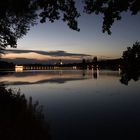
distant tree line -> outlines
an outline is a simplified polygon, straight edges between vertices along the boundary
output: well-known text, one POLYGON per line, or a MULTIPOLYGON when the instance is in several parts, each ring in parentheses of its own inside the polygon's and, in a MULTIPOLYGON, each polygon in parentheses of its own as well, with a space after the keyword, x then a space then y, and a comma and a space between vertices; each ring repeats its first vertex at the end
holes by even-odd
POLYGON ((127 47, 127 50, 123 52, 122 59, 123 57, 123 65, 125 69, 129 69, 128 70, 133 68, 134 69, 140 69, 140 42, 135 42, 132 47, 127 47))
POLYGON ((118 70, 119 66, 120 68, 122 64, 122 59, 115 59, 101 60, 97 60, 97 56, 92 59, 85 59, 85 58, 80 61, 82 62, 72 63, 65 63, 59 64, 61 63, 49 64, 38 64, 40 63, 36 64, 38 63, 34 64, 24 64, 24 66, 36 67, 40 66, 39 67, 45 66, 52 67, 56 66, 57 67, 71 67, 76 66, 77 69, 98 69, 96 68, 103 69, 118 70))
POLYGON ((13 63, 5 62, 7 61, 1 61, 0 59, 0 71, 3 70, 14 70, 15 66, 13 63))

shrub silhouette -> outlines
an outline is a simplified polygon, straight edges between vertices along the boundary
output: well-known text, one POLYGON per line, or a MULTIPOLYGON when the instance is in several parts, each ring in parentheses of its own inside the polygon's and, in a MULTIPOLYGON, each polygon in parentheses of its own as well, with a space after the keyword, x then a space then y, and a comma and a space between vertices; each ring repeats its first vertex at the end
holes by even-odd
POLYGON ((48 126, 44 119, 44 116, 42 112, 42 105, 41 107, 37 101, 34 105, 32 102, 32 98, 30 97, 29 101, 27 101, 24 95, 19 92, 21 91, 16 92, 11 89, 7 89, 3 86, 0 86, 0 138, 4 138, 6 140, 30 140, 34 139, 35 140, 39 140, 48 139, 48 126))

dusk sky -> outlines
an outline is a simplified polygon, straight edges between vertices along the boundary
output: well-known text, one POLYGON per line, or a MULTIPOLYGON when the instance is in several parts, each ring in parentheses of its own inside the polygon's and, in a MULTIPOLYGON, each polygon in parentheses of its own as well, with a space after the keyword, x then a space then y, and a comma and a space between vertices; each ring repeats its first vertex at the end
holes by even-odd
MULTIPOLYGON (((39 50, 48 52, 49 51, 65 51, 65 53, 76 54, 81 54, 83 55, 79 56, 80 59, 87 56, 83 54, 91 55, 91 57, 97 56, 99 58, 117 58, 121 57, 122 53, 126 48, 128 46, 132 46, 133 43, 140 40, 140 12, 139 14, 135 16, 131 16, 131 14, 129 13, 123 13, 122 16, 122 20, 118 21, 114 23, 111 29, 112 33, 113 34, 109 35, 106 33, 102 33, 102 19, 101 15, 93 15, 81 14, 81 16, 78 21, 80 30, 80 32, 75 31, 70 29, 69 28, 66 24, 61 21, 60 20, 53 23, 48 22, 43 24, 39 24, 32 27, 28 34, 18 41, 18 48, 15 49, 17 50, 39 50)), ((15 52, 11 52, 3 56, 3 57, 8 58, 22 58, 41 59, 45 59, 45 61, 48 57, 52 57, 50 54, 47 58, 46 53, 45 55, 39 54, 36 52, 29 52, 29 51, 22 53, 15 52)))

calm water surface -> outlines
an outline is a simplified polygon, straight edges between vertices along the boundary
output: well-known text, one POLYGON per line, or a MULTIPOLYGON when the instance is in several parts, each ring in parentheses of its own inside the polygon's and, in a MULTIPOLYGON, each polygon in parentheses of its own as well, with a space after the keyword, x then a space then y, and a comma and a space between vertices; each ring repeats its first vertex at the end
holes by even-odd
POLYGON ((13 72, 6 75, 1 76, 0 82, 3 82, 8 85, 8 88, 13 88, 17 90, 19 89, 25 94, 27 98, 32 97, 34 101, 38 100, 41 105, 43 105, 45 117, 48 122, 50 126, 50 135, 53 140, 93 140, 102 139, 100 140, 109 139, 125 139, 129 138, 134 139, 140 139, 140 81, 134 82, 135 81, 130 81, 128 86, 124 85, 120 83, 120 75, 118 71, 27 71, 29 72, 15 73, 13 72))

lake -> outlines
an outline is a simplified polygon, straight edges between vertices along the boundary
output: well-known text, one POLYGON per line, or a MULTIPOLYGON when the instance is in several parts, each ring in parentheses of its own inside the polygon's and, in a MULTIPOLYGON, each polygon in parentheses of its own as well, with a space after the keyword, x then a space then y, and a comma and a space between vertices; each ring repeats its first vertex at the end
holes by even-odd
POLYGON ((140 139, 140 81, 134 82, 136 81, 131 80, 128 85, 125 85, 120 82, 121 76, 119 71, 111 71, 107 70, 101 71, 87 71, 89 70, 82 71, 78 71, 59 70, 55 71, 28 71, 16 73, 17 72, 10 72, 6 75, 1 75, 0 82, 4 82, 7 86, 7 88, 12 88, 16 90, 20 89, 22 94, 23 92, 27 99, 31 96, 33 99, 33 101, 39 101, 40 105, 43 105, 43 109, 46 120, 50 126, 49 131, 52 140, 95 140, 102 139, 100 140, 108 139, 117 140, 130 138, 133 139, 140 139))

